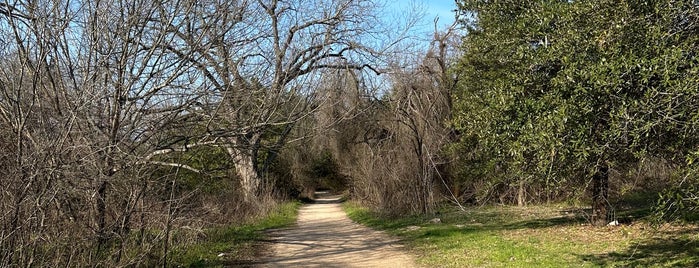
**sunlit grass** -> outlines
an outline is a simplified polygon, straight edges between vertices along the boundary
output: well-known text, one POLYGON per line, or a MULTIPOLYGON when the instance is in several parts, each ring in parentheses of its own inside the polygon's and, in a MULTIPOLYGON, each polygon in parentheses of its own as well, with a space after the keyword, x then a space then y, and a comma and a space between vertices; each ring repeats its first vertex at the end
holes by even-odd
POLYGON ((196 243, 183 246, 175 247, 171 255, 171 266, 192 267, 222 267, 238 260, 254 259, 259 252, 259 241, 265 238, 264 230, 289 226, 295 223, 300 202, 289 202, 281 205, 271 213, 265 217, 251 223, 242 225, 233 225, 206 229, 202 238, 196 243))
POLYGON ((694 225, 671 226, 667 225, 655 228, 640 219, 619 226, 595 227, 588 224, 582 216, 583 211, 559 206, 534 206, 525 208, 498 206, 469 208, 465 213, 449 208, 443 208, 438 216, 442 223, 429 223, 430 218, 417 216, 394 219, 382 218, 354 204, 346 204, 345 209, 353 220, 377 229, 385 230, 394 235, 401 237, 417 256, 420 264, 430 267, 632 267, 693 267, 699 263, 699 229, 694 225))

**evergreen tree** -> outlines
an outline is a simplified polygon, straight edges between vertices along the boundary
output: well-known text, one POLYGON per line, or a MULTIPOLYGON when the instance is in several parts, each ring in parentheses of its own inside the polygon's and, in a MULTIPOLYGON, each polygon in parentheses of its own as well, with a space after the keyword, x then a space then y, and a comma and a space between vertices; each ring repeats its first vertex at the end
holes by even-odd
POLYGON ((697 74, 697 16, 699 7, 692 1, 529 1, 523 4, 516 1, 465 1, 458 2, 461 12, 473 14, 468 36, 464 41, 465 55, 458 70, 464 74, 457 99, 454 124, 464 133, 462 145, 475 153, 472 169, 482 174, 488 174, 491 182, 505 180, 506 185, 539 185, 556 192, 566 183, 579 189, 592 186, 593 223, 606 224, 608 205, 609 171, 633 163, 644 157, 658 157, 679 165, 687 163, 687 158, 697 147, 697 125, 699 117, 699 86, 697 74))

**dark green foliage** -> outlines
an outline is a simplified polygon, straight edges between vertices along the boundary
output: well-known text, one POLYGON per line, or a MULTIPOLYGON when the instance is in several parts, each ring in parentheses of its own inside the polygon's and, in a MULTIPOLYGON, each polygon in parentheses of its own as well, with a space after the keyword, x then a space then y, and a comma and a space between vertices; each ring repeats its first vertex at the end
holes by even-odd
POLYGON ((298 199, 301 197, 302 187, 294 178, 292 167, 292 163, 293 159, 289 159, 289 157, 283 155, 276 158, 276 160, 270 165, 267 179, 273 181, 271 185, 274 185, 273 192, 274 190, 273 196, 278 196, 284 198, 298 199))
POLYGON ((316 184, 316 188, 321 189, 328 189, 339 192, 345 190, 347 187, 347 177, 340 172, 340 167, 337 161, 329 151, 326 150, 312 160, 306 172, 308 177, 316 184))
MULTIPOLYGON (((598 182, 592 193, 597 193, 601 203, 610 203, 604 191, 596 189, 608 184, 606 173, 625 174, 642 159, 659 158, 680 169, 686 166, 688 156, 695 152, 699 143, 699 61, 696 56, 699 39, 696 22, 699 15, 699 8, 694 1, 526 1, 467 1, 458 1, 462 11, 475 15, 462 47, 465 53, 457 70, 463 74, 455 100, 454 125, 463 135, 455 150, 466 152, 467 157, 460 159, 462 176, 481 175, 480 182, 486 185, 477 196, 487 197, 497 190, 501 195, 524 183, 528 199, 539 200, 552 197, 565 197, 571 190, 587 188, 598 182)), ((511 193, 505 200, 514 200, 511 193)))
POLYGON ((186 165, 199 171, 199 173, 186 169, 167 166, 158 166, 151 177, 156 178, 160 178, 156 181, 162 186, 156 188, 159 192, 159 196, 164 200, 169 198, 173 178, 175 182, 174 190, 176 195, 195 192, 214 195, 229 192, 234 188, 234 171, 233 166, 227 154, 222 148, 206 146, 193 148, 185 152, 174 152, 163 156, 161 161, 182 164, 186 165))
MULTIPOLYGON (((675 186, 664 190, 660 193, 658 201, 654 209, 655 221, 660 222, 668 220, 678 220, 692 222, 699 221, 699 182, 695 179, 686 180, 686 179, 675 186)), ((691 174, 695 176, 697 174, 691 174)))

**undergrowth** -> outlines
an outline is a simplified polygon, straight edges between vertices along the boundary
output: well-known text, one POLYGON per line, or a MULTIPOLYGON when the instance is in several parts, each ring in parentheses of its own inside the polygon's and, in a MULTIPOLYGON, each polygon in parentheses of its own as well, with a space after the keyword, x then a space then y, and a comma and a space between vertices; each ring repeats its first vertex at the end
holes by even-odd
POLYGON ((175 247, 169 257, 171 259, 170 266, 189 267, 215 267, 228 266, 236 264, 243 264, 247 262, 254 262, 259 256, 261 250, 264 250, 259 242, 266 237, 263 231, 267 230, 289 226, 295 223, 300 202, 289 202, 280 205, 273 212, 266 216, 250 223, 242 225, 232 225, 210 228, 205 230, 196 243, 189 244, 175 247))

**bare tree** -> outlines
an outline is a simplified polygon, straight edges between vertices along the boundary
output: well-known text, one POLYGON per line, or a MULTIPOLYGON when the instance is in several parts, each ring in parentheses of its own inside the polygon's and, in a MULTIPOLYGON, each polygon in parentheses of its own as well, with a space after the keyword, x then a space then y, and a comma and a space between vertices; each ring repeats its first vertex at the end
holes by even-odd
POLYGON ((210 94, 200 113, 207 122, 205 136, 225 147, 233 160, 246 200, 252 200, 262 193, 263 179, 279 149, 285 144, 291 130, 299 120, 309 115, 311 93, 316 87, 318 71, 330 69, 371 69, 366 60, 376 55, 369 45, 362 43, 364 37, 371 33, 373 2, 361 0, 323 1, 242 1, 200 2, 193 13, 198 15, 184 18, 193 29, 181 29, 173 33, 187 47, 167 47, 173 53, 193 63, 202 75, 210 94), (207 29, 206 34, 202 35, 194 29, 207 29))
MULTIPOLYGON (((1 123, 9 132, 10 153, 14 157, 4 169, 8 179, 3 181, 3 205, 11 206, 13 213, 3 215, 2 259, 10 263, 41 263, 52 262, 50 254, 36 252, 41 241, 54 241, 55 245, 71 237, 95 237, 94 251, 101 255, 108 240, 128 234, 132 217, 145 193, 147 176, 141 168, 151 164, 145 156, 163 143, 171 143, 173 138, 159 139, 158 133, 183 124, 175 124, 187 119, 187 109, 197 99, 196 76, 188 72, 188 61, 169 58, 162 45, 173 41, 164 27, 171 27, 173 22, 189 8, 173 2, 156 5, 149 1, 78 2, 58 1, 20 1, 3 3, 0 17, 4 54, 0 104, 1 123), (45 239, 28 239, 37 235, 45 239)), ((103 262, 81 252, 85 248, 74 247, 72 252, 59 252, 72 247, 59 248, 56 254, 69 256, 68 261, 103 262)), ((120 259, 120 249, 114 258, 120 259)))
MULTIPOLYGON (((442 149, 454 138, 447 124, 451 116, 451 93, 457 78, 450 75, 449 70, 452 61, 456 35, 455 26, 451 26, 444 32, 435 31, 434 38, 429 48, 425 51, 407 55, 395 62, 388 71, 390 79, 391 91, 380 98, 366 103, 371 115, 360 124, 365 130, 363 135, 354 135, 353 158, 347 166, 353 167, 353 189, 357 198, 381 211, 391 214, 408 212, 423 213, 432 213, 435 202, 441 198, 442 190, 452 200, 458 204, 458 199, 452 191, 448 179, 448 163, 442 149)), ((344 130, 348 134, 352 132, 344 130)))
MULTIPOLYGON (((131 229, 140 228, 139 246, 146 252, 156 251, 155 242, 143 240, 146 227, 166 230, 154 238, 168 248, 169 231, 177 227, 178 216, 194 194, 182 194, 177 179, 190 174, 206 178, 208 172, 185 158, 195 149, 222 152, 230 156, 243 198, 251 203, 262 198, 272 182, 266 179, 282 147, 288 143, 295 127, 315 111, 314 97, 324 71, 332 70, 350 71, 360 76, 375 70, 371 65, 381 54, 383 44, 376 43, 375 1, 366 0, 327 0, 305 1, 289 0, 121 1, 23 0, 0 2, 0 146, 0 182, 1 190, 0 239, 1 266, 18 264, 95 266, 115 262, 127 265, 142 264, 143 255, 128 255, 125 243, 132 243, 131 229)), ((156 258, 164 264, 168 258, 156 258)))
MULTIPOLYGON (((8 148, 2 155, 2 241, 3 265, 17 262, 44 263, 48 260, 34 260, 39 242, 89 236, 94 243, 63 254, 71 260, 94 264, 105 261, 94 256, 112 255, 112 260, 121 260, 122 249, 114 250, 111 240, 127 238, 136 213, 143 213, 154 165, 196 172, 201 170, 166 155, 205 146, 221 146, 231 155, 246 199, 252 201, 262 193, 265 175, 297 122, 308 116, 320 69, 368 69, 367 59, 376 56, 374 51, 361 42, 371 30, 372 1, 179 1, 154 3, 150 1, 45 1, 5 1, 0 6, 2 73, 0 80, 0 117, 4 135, 1 143, 8 148), (45 236, 43 240, 29 239, 37 234, 45 236)), ((169 201, 162 209, 169 227, 173 210, 169 201)))

